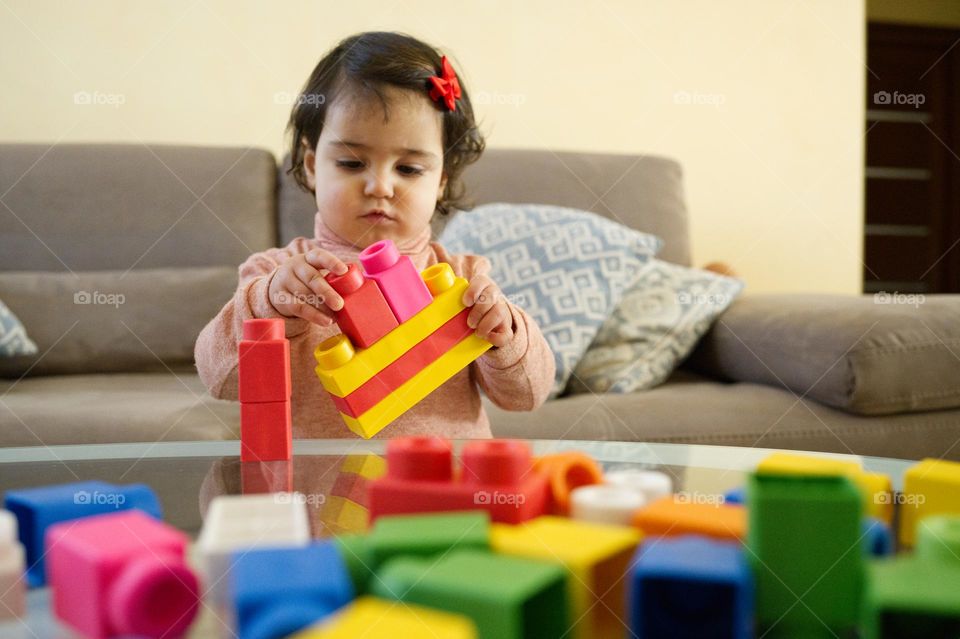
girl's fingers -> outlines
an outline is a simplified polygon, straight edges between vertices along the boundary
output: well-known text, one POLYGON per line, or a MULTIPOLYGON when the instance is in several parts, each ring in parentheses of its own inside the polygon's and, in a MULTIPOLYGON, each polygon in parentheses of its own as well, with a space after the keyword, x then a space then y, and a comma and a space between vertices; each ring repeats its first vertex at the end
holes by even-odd
POLYGON ((466 306, 473 306, 477 301, 484 289, 494 284, 490 278, 484 275, 480 275, 473 278, 470 282, 466 291, 462 299, 462 303, 466 306))
POLYGON ((496 304, 494 296, 489 293, 491 286, 479 293, 475 302, 467 318, 467 323, 470 328, 478 328, 481 321, 496 304))
POLYGON ((489 341, 498 347, 506 343, 508 323, 512 321, 508 310, 502 305, 496 305, 480 322, 476 330, 476 334, 480 337, 489 341))
POLYGON ((316 269, 325 269, 337 275, 342 275, 346 273, 348 269, 345 263, 330 252, 319 249, 315 249, 305 254, 305 261, 316 269))
POLYGON ((295 265, 294 272, 297 279, 306 286, 313 294, 310 304, 318 308, 324 304, 332 310, 337 311, 341 310, 344 304, 343 299, 325 280, 322 274, 315 268, 305 261, 295 265))
POLYGON ((278 294, 286 298, 286 308, 291 315, 304 319, 322 326, 331 326, 334 322, 331 312, 323 306, 319 308, 312 302, 316 297, 312 290, 297 280, 288 290, 282 291, 278 294))

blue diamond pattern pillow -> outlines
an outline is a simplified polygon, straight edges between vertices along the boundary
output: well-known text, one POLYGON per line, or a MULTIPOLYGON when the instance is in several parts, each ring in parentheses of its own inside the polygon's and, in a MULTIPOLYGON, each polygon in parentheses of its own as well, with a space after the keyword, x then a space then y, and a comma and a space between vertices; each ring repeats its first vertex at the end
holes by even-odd
POLYGON ((34 342, 29 339, 23 326, 19 320, 1 300, 0 302, 0 357, 8 357, 37 354, 38 350, 34 342))
POLYGON ((551 397, 557 396, 566 386, 573 371, 602 326, 645 265, 662 246, 661 240, 589 212, 549 205, 497 203, 480 206, 471 211, 458 213, 443 230, 440 241, 452 253, 485 255, 492 263, 491 276, 511 302, 523 308, 539 325, 556 358, 556 378, 551 397))

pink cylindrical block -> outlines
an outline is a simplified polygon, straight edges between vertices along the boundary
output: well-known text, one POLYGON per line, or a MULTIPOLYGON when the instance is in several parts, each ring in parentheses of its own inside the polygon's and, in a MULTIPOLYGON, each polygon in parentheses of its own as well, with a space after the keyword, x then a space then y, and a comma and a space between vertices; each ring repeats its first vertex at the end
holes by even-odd
POLYGON ((402 323, 415 315, 432 302, 432 296, 419 273, 408 256, 401 256, 395 244, 390 240, 382 240, 369 246, 358 255, 367 278, 375 280, 398 322, 402 323))

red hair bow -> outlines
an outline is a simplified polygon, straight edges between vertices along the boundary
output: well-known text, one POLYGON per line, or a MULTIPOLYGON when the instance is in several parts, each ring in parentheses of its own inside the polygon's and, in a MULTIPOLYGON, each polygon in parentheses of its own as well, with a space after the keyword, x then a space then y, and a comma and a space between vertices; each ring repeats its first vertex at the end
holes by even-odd
POLYGON ((458 79, 446 56, 443 56, 441 61, 442 73, 440 76, 433 76, 429 78, 430 83, 432 87, 429 94, 432 100, 439 102, 441 98, 449 111, 454 111, 456 106, 455 100, 460 98, 462 93, 458 79))

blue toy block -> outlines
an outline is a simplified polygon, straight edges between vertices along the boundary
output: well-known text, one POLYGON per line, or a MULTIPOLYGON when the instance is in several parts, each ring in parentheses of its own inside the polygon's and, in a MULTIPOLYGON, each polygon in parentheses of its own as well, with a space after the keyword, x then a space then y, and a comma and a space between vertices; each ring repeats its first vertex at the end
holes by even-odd
POLYGON ((644 542, 638 550, 630 576, 629 606, 631 635, 639 639, 746 639, 753 636, 753 578, 741 544, 692 535, 673 538, 661 537, 644 542))
POLYGON ((729 504, 739 504, 744 505, 746 502, 746 489, 744 485, 730 490, 724 494, 724 503, 729 504))
POLYGON ((19 538, 26 551, 27 582, 30 587, 39 587, 45 585, 44 538, 47 528, 56 523, 107 513, 138 509, 157 519, 162 520, 162 509, 156 494, 145 484, 116 485, 100 481, 81 482, 10 491, 5 494, 4 507, 15 515, 18 522, 19 538))
POLYGON ((867 556, 880 557, 892 555, 894 550, 893 539, 893 535, 890 526, 881 520, 870 517, 865 517, 862 522, 862 529, 864 536, 864 551, 867 556))
POLYGON ((244 550, 235 552, 230 573, 231 585, 238 639, 278 639, 294 633, 322 619, 350 602, 354 597, 354 588, 346 565, 332 541, 325 541, 302 547, 244 550))

